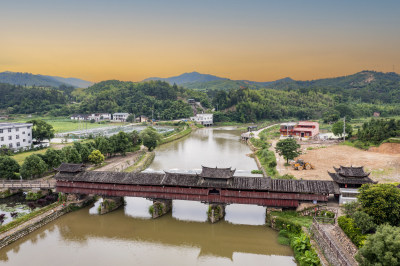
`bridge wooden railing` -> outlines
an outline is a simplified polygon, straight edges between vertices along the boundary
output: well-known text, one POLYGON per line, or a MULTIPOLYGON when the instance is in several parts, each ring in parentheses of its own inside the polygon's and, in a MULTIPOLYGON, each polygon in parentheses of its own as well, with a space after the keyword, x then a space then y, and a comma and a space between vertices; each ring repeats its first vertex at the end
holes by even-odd
POLYGON ((50 189, 55 188, 56 181, 44 181, 24 180, 2 180, 0 183, 0 188, 7 188, 24 189, 24 188, 29 189, 38 188, 40 189, 44 188, 48 188, 50 189))

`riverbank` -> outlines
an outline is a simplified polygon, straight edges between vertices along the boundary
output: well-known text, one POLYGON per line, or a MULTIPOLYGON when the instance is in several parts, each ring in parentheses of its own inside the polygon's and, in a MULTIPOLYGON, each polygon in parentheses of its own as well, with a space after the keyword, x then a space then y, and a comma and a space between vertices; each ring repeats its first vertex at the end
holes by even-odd
POLYGON ((162 145, 179 139, 184 137, 188 135, 192 132, 192 127, 189 126, 189 127, 172 135, 162 139, 159 144, 160 145, 162 145))
POLYGON ((23 237, 28 234, 53 221, 59 217, 73 210, 79 209, 85 206, 92 201, 92 197, 87 197, 84 199, 70 202, 67 204, 63 202, 56 202, 31 213, 23 216, 11 222, 4 226, 0 227, 0 249, 23 237))

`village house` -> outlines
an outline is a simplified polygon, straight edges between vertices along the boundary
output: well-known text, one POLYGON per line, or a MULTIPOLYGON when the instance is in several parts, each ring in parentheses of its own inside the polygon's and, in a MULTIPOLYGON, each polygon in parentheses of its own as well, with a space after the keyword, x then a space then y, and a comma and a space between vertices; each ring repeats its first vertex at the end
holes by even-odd
POLYGON ((282 123, 280 126, 280 132, 281 136, 289 136, 303 138, 313 138, 319 134, 319 124, 318 122, 306 121, 300 121, 297 123, 282 123))
POLYGON ((112 121, 115 122, 126 122, 127 119, 129 115, 129 113, 114 113, 112 116, 112 121))
POLYGON ((144 115, 141 115, 135 119, 136 121, 134 122, 140 122, 138 123, 146 122, 150 119, 148 117, 144 115))
POLYGON ((21 149, 26 149, 31 147, 32 143, 32 128, 33 124, 29 123, 0 123, 0 147, 4 146, 10 149, 16 150, 21 149))
POLYGON ((88 116, 88 120, 94 120, 96 122, 107 120, 111 120, 111 114, 107 113, 96 113, 92 114, 88 116))
POLYGON ((198 114, 195 116, 190 118, 191 121, 194 121, 205 126, 209 126, 213 124, 213 114, 198 114))
POLYGON ((82 121, 88 120, 88 116, 90 115, 82 114, 74 114, 70 116, 71 120, 75 120, 82 121))

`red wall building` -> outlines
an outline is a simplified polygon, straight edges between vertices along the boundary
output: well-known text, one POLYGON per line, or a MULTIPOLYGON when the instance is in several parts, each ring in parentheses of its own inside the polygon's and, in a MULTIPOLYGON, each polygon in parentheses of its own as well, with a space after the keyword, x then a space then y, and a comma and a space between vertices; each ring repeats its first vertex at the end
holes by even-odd
POLYGON ((314 137, 319 134, 319 123, 317 122, 305 121, 301 121, 297 123, 282 123, 280 129, 281 136, 290 136, 304 138, 310 138, 314 137))

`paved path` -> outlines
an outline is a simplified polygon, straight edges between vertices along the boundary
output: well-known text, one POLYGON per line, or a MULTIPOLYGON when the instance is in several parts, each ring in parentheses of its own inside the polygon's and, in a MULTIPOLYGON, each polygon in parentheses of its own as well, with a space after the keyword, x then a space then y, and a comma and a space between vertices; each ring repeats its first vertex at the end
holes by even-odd
POLYGON ((267 129, 277 125, 280 125, 278 124, 272 124, 272 125, 262 128, 256 131, 252 132, 253 133, 255 138, 259 138, 259 134, 265 129, 267 129))

